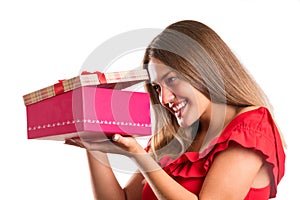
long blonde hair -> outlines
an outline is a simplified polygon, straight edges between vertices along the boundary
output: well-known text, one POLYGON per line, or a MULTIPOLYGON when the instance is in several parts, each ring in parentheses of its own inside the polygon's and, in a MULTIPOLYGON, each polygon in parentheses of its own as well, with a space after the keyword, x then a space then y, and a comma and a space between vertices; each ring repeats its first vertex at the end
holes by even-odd
MULTIPOLYGON (((145 52, 143 61, 143 65, 147 70, 147 65, 151 58, 156 58, 166 65, 174 69, 185 80, 191 84, 213 102, 218 103, 226 103, 226 104, 240 107, 253 106, 263 106, 271 109, 270 104, 266 96, 257 84, 223 40, 210 28, 204 24, 196 21, 188 20, 183 20, 170 25, 162 32, 150 43, 145 52)), ((150 151, 155 152, 172 142, 182 145, 182 140, 180 132, 180 128, 175 117, 166 109, 160 104, 157 94, 150 84, 146 84, 146 90, 150 93, 152 106, 153 106, 155 119, 154 134, 151 143, 150 151)))

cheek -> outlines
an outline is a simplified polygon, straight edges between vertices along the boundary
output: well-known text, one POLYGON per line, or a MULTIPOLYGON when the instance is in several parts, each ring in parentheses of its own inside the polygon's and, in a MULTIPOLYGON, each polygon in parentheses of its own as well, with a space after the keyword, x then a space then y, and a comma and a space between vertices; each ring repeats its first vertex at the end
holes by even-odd
POLYGON ((189 98, 191 105, 193 109, 192 111, 194 115, 197 115, 199 117, 205 112, 207 108, 210 103, 210 100, 199 91, 194 88, 190 90, 189 91, 189 98))
POLYGON ((180 88, 181 95, 182 93, 183 95, 183 96, 189 99, 189 101, 193 102, 197 102, 197 100, 198 100, 201 93, 197 90, 192 87, 184 87, 180 88))

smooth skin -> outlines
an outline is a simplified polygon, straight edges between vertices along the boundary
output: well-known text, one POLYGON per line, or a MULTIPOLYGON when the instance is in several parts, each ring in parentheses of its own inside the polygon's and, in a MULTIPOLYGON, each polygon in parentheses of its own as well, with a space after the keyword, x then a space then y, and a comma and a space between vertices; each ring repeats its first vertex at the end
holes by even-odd
MULTIPOLYGON (((202 189, 197 196, 184 188, 173 179, 162 169, 158 165, 151 156, 147 154, 142 146, 132 137, 123 137, 120 135, 113 135, 113 142, 92 142, 80 141, 80 139, 73 139, 74 145, 83 146, 87 149, 88 160, 91 173, 91 177, 95 199, 140 200, 143 186, 146 180, 158 199, 165 199, 180 200, 184 199, 219 200, 239 200, 244 198, 247 194, 250 188, 261 188, 267 186, 270 182, 270 176, 267 166, 259 153, 241 146, 235 143, 231 143, 228 149, 218 154, 215 158, 205 179, 202 189), (125 188, 121 188, 110 167, 105 153, 110 153, 121 154, 129 157, 138 165, 139 171, 129 181, 125 188)), ((226 109, 225 119, 222 125, 223 130, 229 122, 238 115, 244 112, 258 108, 256 107, 249 107, 241 109, 227 105, 217 105, 213 103, 186 81, 181 80, 171 69, 155 59, 151 59, 148 69, 153 86, 158 93, 161 104, 171 111, 175 115, 180 126, 185 127, 189 126, 195 121, 200 119, 202 130, 200 134, 200 138, 195 145, 194 149, 198 151, 207 132, 209 125, 213 125, 220 126, 219 120, 211 117, 211 109, 221 107, 226 109)))

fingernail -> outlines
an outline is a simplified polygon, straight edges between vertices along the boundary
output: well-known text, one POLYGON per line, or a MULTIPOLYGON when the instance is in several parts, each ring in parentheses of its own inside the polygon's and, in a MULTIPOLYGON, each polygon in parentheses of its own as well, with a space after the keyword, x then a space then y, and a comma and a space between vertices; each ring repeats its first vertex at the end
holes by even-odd
POLYGON ((115 141, 119 141, 117 140, 121 137, 120 136, 116 134, 114 135, 113 136, 112 140, 115 141))

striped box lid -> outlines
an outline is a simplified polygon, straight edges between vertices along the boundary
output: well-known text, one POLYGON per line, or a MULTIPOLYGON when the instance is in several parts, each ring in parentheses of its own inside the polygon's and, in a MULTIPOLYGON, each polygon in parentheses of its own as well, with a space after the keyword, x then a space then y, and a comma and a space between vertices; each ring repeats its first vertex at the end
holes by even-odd
POLYGON ((81 75, 74 77, 70 79, 62 80, 55 84, 41 89, 25 95, 23 97, 25 105, 29 105, 55 96, 74 89, 85 86, 94 86, 108 88, 112 88, 123 89, 137 83, 148 80, 149 78, 147 71, 144 69, 139 70, 134 70, 114 72, 104 72, 106 73, 98 72, 91 72, 83 71, 81 75))

